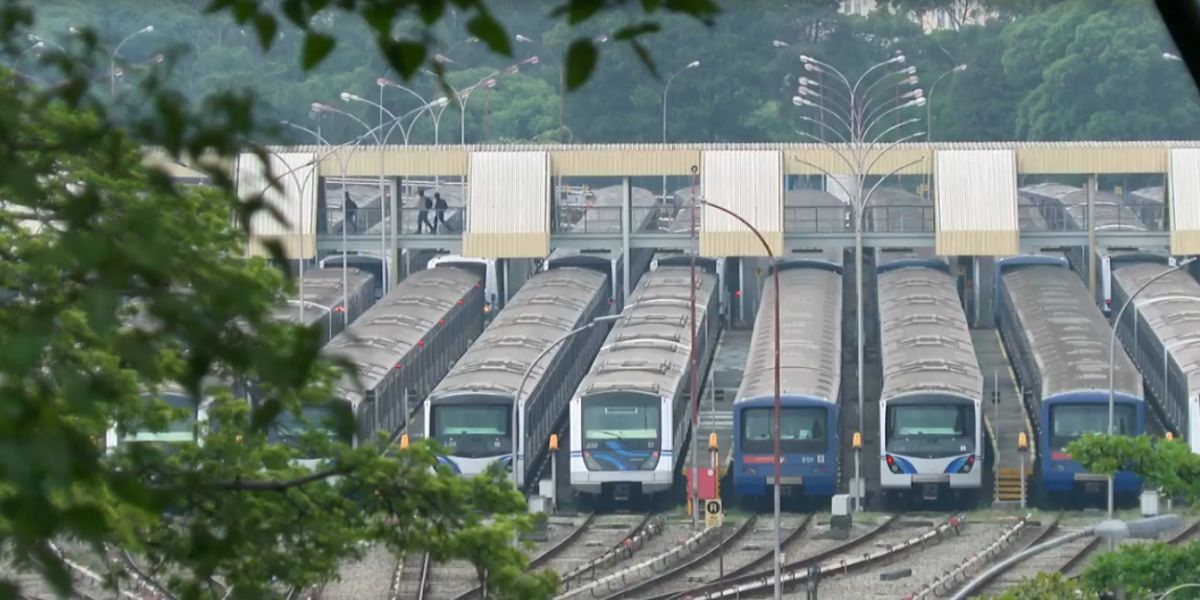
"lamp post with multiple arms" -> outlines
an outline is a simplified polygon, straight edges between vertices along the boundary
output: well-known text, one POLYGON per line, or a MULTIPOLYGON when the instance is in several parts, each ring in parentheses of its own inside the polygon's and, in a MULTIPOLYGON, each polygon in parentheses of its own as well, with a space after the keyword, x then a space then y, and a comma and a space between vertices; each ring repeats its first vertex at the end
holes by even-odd
MULTIPOLYGON (((864 430, 863 250, 862 233, 866 209, 874 193, 886 179, 923 161, 923 157, 909 162, 891 171, 868 188, 867 179, 880 159, 898 144, 917 139, 926 134, 920 131, 903 134, 904 129, 921 121, 917 118, 909 118, 877 130, 886 118, 909 108, 925 106, 926 100, 923 91, 916 87, 918 80, 915 67, 905 66, 906 58, 902 53, 871 66, 856 80, 852 81, 831 65, 806 55, 800 55, 800 61, 806 71, 826 76, 822 79, 831 85, 801 76, 793 104, 798 107, 815 109, 819 114, 820 120, 804 115, 801 120, 818 125, 821 137, 800 130, 798 133, 826 147, 844 163, 853 178, 849 188, 823 167, 797 158, 802 163, 822 173, 846 194, 854 214, 855 259, 858 433, 864 430)), ((863 489, 861 467, 856 463, 852 500, 857 510, 862 510, 863 489)))
MULTIPOLYGON (((1124 312, 1132 305, 1137 296, 1159 279, 1171 273, 1182 269, 1196 260, 1196 256, 1184 260, 1164 270, 1150 278, 1132 293, 1121 306, 1113 321, 1112 332, 1110 336, 1108 384, 1108 421, 1107 434, 1110 436, 1114 435, 1115 392, 1115 348, 1117 332, 1124 312)), ((1107 514, 1109 519, 1113 519, 1115 494, 1114 487, 1114 476, 1110 473, 1107 484, 1107 514)), ((1113 541, 1109 540, 1109 550, 1113 548, 1113 541)))
MULTIPOLYGON (((781 578, 781 440, 780 430, 781 418, 781 390, 780 367, 781 338, 780 323, 780 276, 775 256, 769 244, 759 230, 738 214, 717 204, 701 199, 699 203, 719 211, 737 220, 754 234, 764 249, 771 263, 772 276, 774 289, 774 329, 773 372, 774 376, 773 433, 773 462, 774 482, 773 486, 774 506, 774 598, 778 600, 782 597, 781 578)), ((698 431, 693 431, 693 440, 698 435, 698 431)))
MULTIPOLYGON (((693 60, 684 66, 676 70, 668 77, 664 86, 662 97, 662 143, 666 145, 668 128, 667 113, 669 88, 674 79, 685 70, 700 67, 700 60, 693 60)), ((662 196, 665 198, 667 194, 667 178, 664 174, 662 181, 662 196)))
POLYGON ((110 56, 110 70, 109 74, 110 84, 110 104, 115 101, 116 62, 120 49, 126 42, 139 35, 154 32, 154 25, 147 25, 147 26, 128 35, 120 41, 114 49, 110 56))
MULTIPOLYGON (((559 108, 558 139, 561 144, 563 140, 561 136, 566 132, 565 123, 565 71, 560 60, 555 60, 555 68, 558 72, 558 86, 559 108)), ((517 42, 536 45, 542 48, 548 56, 556 56, 543 45, 524 35, 519 33, 514 36, 517 42)), ((594 43, 599 44, 607 42, 609 38, 607 34, 601 34, 593 37, 591 41, 594 43)))

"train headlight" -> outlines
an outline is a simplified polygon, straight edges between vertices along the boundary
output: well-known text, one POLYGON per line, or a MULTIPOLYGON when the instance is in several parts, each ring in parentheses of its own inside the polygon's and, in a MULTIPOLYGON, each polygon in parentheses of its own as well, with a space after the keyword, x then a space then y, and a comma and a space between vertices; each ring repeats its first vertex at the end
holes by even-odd
POLYGON ((1061 463, 1058 463, 1054 464, 1053 469, 1056 472, 1061 472, 1065 471, 1065 465, 1061 463))
POLYGON ((643 462, 641 466, 641 470, 654 470, 657 466, 659 461, 660 455, 659 451, 652 451, 649 457, 645 460, 643 462))
POLYGON ((961 466, 957 473, 964 474, 971 472, 976 461, 976 455, 969 455, 966 460, 962 467, 961 466))
POLYGON ((751 476, 757 476, 758 472, 756 468, 751 466, 743 466, 743 472, 751 476))
POLYGON ((583 457, 585 464, 586 468, 590 470, 602 470, 600 463, 592 457, 592 452, 583 451, 583 457))
POLYGON ((896 462, 895 458, 892 455, 888 454, 885 457, 885 461, 890 471, 894 474, 901 474, 902 472, 899 465, 896 462))

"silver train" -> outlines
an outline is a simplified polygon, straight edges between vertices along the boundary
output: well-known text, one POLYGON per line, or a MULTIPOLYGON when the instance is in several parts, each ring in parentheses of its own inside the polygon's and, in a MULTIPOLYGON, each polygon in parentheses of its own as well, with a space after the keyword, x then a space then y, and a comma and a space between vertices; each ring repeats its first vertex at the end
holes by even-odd
POLYGON ((722 325, 720 314, 722 299, 717 274, 723 267, 723 260, 697 259, 695 373, 692 368, 690 339, 691 319, 691 269, 675 263, 687 261, 688 257, 656 258, 656 267, 640 280, 621 319, 616 322, 570 402, 570 480, 573 490, 586 495, 604 495, 619 500, 666 491, 673 484, 677 463, 690 430, 689 409, 691 382, 703 381, 722 325))
MULTIPOLYGON (((998 261, 996 277, 997 304, 996 319, 1002 342, 1012 363, 1034 424, 1037 443, 1039 480, 1043 491, 1067 495, 1078 491, 1103 492, 1105 476, 1086 472, 1063 448, 1088 433, 1107 431, 1108 418, 1109 341, 1111 329, 1080 278, 1070 271, 1065 256, 1016 256, 998 261)), ((1145 429, 1142 379, 1124 350, 1115 355, 1115 432, 1122 435, 1140 435, 1145 429)), ((1140 478, 1129 472, 1117 472, 1114 489, 1119 493, 1131 493, 1140 490, 1140 478)))
POLYGON ((981 411, 983 380, 955 283, 947 262, 911 252, 879 251, 876 259, 878 310, 883 380, 880 401, 880 483, 886 500, 919 494, 921 499, 932 500, 950 492, 964 501, 972 501, 982 486, 984 444, 981 411))
POLYGON ((607 324, 600 324, 567 339, 555 347, 551 346, 571 332, 584 327, 595 318, 609 313, 610 279, 606 272, 565 266, 535 275, 523 286, 429 396, 424 407, 425 437, 439 442, 448 452, 438 460, 462 475, 474 476, 498 461, 513 469, 513 417, 516 413, 518 486, 534 482, 545 458, 548 436, 560 428, 569 397, 581 380, 607 333, 607 324), (514 412, 513 399, 519 394, 520 406, 514 412))
MULTIPOLYGON (((1088 231, 1086 191, 1080 188, 1054 183, 1043 183, 1019 188, 1019 195, 1023 201, 1038 208, 1048 226, 1055 230, 1088 231)), ((1124 199, 1109 192, 1098 191, 1093 202, 1095 213, 1094 223, 1097 231, 1145 231, 1146 227, 1137 214, 1128 207, 1124 199)), ((1112 302, 1111 288, 1112 260, 1117 256, 1130 252, 1137 252, 1137 248, 1098 248, 1095 263, 1097 280, 1100 284, 1104 301, 1102 309, 1106 315, 1112 302)), ((1087 278, 1087 263, 1084 259, 1085 248, 1073 248, 1065 251, 1073 268, 1087 278)))
MULTIPOLYGON (((335 402, 343 403, 355 417, 355 445, 373 442, 376 433, 382 431, 394 436, 402 429, 408 417, 403 408, 411 398, 413 404, 426 397, 482 330, 484 322, 482 278, 479 273, 456 267, 441 267, 415 273, 404 280, 327 345, 326 351, 330 356, 346 360, 357 369, 357 376, 347 375, 337 386, 335 402)), ((298 421, 288 412, 273 427, 273 434, 285 443, 308 427, 321 428, 328 417, 329 407, 309 407, 304 410, 308 425, 298 421)))
MULTIPOLYGON (((561 229, 589 233, 617 233, 622 231, 623 186, 610 186, 593 190, 587 201, 559 211, 561 229)), ((571 266, 582 267, 608 271, 610 282, 616 282, 610 288, 611 296, 609 300, 616 312, 622 308, 626 287, 623 276, 625 256, 620 252, 613 252, 607 249, 585 250, 557 248, 544 260, 542 270, 571 266)), ((659 217, 659 210, 653 206, 654 195, 643 188, 632 188, 630 219, 631 231, 646 231, 656 229, 659 217)), ((638 279, 649 267, 655 253, 649 249, 632 249, 629 258, 630 286, 635 285, 638 279)))
POLYGON ((1151 186, 1134 190, 1125 198, 1126 204, 1142 221, 1147 227, 1153 230, 1160 230, 1164 228, 1164 219, 1166 214, 1165 197, 1165 190, 1163 186, 1151 186))
POLYGON ((343 269, 330 267, 306 271, 303 276, 303 298, 289 298, 285 304, 272 309, 272 317, 281 322, 298 324, 309 327, 315 327, 321 334, 321 346, 325 345, 344 330, 348 324, 353 322, 374 303, 374 277, 368 273, 353 267, 347 269, 343 278, 343 269), (348 288, 343 284, 348 282, 348 288))
MULTIPOLYGON (((608 332, 608 323, 602 323, 551 348, 551 344, 602 315, 619 310, 623 284, 623 255, 606 251, 602 253, 557 250, 543 262, 542 267, 497 314, 491 324, 431 394, 425 405, 424 435, 440 442, 449 452, 439 460, 465 476, 477 475, 497 461, 512 469, 513 398, 521 386, 521 404, 516 412, 518 486, 533 485, 548 456, 546 449, 549 435, 559 430, 565 417, 567 404, 608 332), (543 351, 547 350, 522 386, 521 377, 543 351)), ((594 190, 586 201, 571 207, 569 228, 584 223, 590 232, 621 231, 621 185, 594 190)), ((647 229, 653 222, 653 210, 641 208, 649 191, 634 189, 633 227, 647 229)), ((430 266, 473 262, 484 266, 494 278, 495 260, 469 259, 448 255, 432 259, 430 266)), ((634 250, 630 274, 635 281, 647 268, 652 254, 645 250, 634 250)))
MULTIPOLYGON (((784 493, 828 497, 836 491, 839 478, 839 400, 841 377, 842 317, 842 252, 834 251, 803 259, 780 262, 780 345, 780 441, 782 458, 780 480, 784 493)), ((764 497, 773 483, 775 362, 775 295, 773 279, 769 276, 765 281, 743 377, 733 408, 733 483, 738 494, 750 497, 764 497)))
MULTIPOLYGON (((1200 312, 1195 299, 1200 297, 1200 284, 1186 272, 1174 271, 1158 279, 1139 294, 1119 323, 1115 324, 1120 339, 1144 377, 1146 387, 1155 399, 1165 418, 1167 426, 1178 435, 1182 433, 1195 449, 1200 442, 1200 329, 1196 325, 1200 312)), ((1113 274, 1113 298, 1117 307, 1123 306, 1131 294, 1168 267, 1161 261, 1119 263, 1113 274)))

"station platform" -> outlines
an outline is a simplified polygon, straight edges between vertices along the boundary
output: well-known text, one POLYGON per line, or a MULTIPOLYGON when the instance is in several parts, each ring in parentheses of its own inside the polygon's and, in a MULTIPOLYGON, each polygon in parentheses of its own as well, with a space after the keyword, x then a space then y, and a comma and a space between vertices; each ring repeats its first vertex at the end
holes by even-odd
POLYGON ((996 329, 971 329, 971 337, 984 379, 983 419, 993 446, 991 450, 995 457, 993 468, 995 474, 993 499, 996 504, 1019 503, 1021 499, 1021 457, 1018 448, 1019 433, 1025 432, 1029 442, 1029 449, 1025 457, 1026 494, 1028 499, 1029 481, 1036 459, 1036 445, 1022 400, 1016 384, 1016 378, 998 333, 996 329))
POLYGON ((732 460, 733 440, 733 423, 732 408, 741 383, 749 351, 753 331, 749 329, 738 329, 724 328, 717 344, 707 383, 701 400, 699 420, 700 443, 704 449, 711 434, 717 433, 720 456, 719 462, 722 475, 726 473, 732 460))

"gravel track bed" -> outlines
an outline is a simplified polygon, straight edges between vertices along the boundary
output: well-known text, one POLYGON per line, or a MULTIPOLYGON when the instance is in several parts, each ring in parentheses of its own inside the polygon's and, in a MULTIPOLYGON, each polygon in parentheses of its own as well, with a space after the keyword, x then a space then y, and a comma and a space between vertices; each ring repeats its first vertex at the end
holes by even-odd
POLYGON ((622 540, 627 532, 641 520, 640 515, 599 515, 587 530, 541 569, 552 569, 561 575, 571 571, 606 552, 622 540))
POLYGON ((339 580, 328 582, 321 594, 321 600, 352 600, 370 598, 386 598, 391 586, 398 559, 386 546, 372 545, 361 560, 343 564, 339 570, 339 580))
MULTIPOLYGON (((865 598, 902 598, 960 564, 965 558, 983 550, 993 543, 1011 523, 966 523, 957 535, 952 531, 924 547, 906 553, 894 559, 873 565, 862 571, 845 576, 831 577, 820 582, 819 592, 822 599, 861 600, 865 598), (892 581, 881 581, 880 574, 902 568, 912 568, 912 575, 892 581)), ((901 542, 921 534, 930 528, 923 526, 906 526, 902 517, 895 528, 878 537, 870 549, 886 548, 887 544, 901 542)), ((806 592, 802 589, 788 593, 787 598, 806 598, 806 592)), ((861 547, 855 552, 865 552, 868 547, 861 547)), ((838 562, 836 557, 825 564, 838 562)), ((936 526, 941 520, 933 519, 936 526)))

